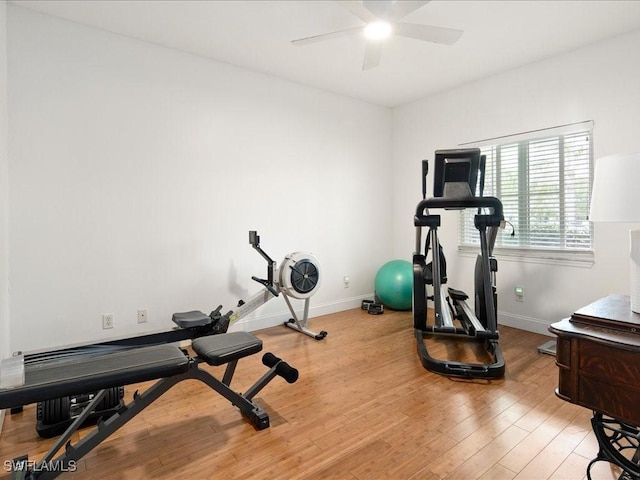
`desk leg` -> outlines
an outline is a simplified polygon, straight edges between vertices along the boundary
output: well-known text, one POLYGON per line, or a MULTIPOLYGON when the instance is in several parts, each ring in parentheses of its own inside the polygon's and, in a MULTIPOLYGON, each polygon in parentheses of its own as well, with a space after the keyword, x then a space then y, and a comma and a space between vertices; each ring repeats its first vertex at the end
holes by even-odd
POLYGON ((619 478, 621 480, 640 480, 640 432, 637 427, 631 425, 607 416, 599 412, 594 412, 591 423, 599 445, 599 451, 597 457, 591 461, 587 469, 587 478, 591 480, 590 470, 594 463, 598 461, 606 461, 614 464, 622 468, 623 472, 619 478))

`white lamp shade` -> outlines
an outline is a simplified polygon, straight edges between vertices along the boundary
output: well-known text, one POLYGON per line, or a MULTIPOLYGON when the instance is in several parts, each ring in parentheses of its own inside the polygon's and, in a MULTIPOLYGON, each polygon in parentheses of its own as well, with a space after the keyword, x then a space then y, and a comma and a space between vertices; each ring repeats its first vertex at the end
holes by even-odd
POLYGON ((590 209, 589 220, 595 222, 640 222, 640 152, 629 154, 618 154, 600 158, 596 160, 593 186, 590 209))
MULTIPOLYGON (((640 152, 638 153, 607 156, 596 160, 589 219, 594 222, 626 222, 633 223, 640 222, 640 152)), ((630 279, 630 296, 631 310, 640 314, 640 230, 631 230, 630 235, 630 258, 631 262, 630 279)))

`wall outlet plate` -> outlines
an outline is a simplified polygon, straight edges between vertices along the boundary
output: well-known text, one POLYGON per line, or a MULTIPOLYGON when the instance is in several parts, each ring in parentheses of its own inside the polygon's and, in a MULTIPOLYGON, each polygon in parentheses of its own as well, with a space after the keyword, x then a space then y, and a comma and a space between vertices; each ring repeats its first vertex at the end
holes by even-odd
POLYGON ((114 314, 110 313, 106 313, 108 314, 103 314, 102 319, 103 329, 110 329, 114 327, 114 314))

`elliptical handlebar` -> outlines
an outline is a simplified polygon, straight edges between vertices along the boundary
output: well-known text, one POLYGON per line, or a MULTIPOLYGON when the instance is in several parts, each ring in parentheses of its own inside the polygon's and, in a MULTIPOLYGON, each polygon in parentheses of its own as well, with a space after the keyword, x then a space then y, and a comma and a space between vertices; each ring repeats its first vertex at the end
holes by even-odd
POLYGON ((504 220, 502 203, 497 197, 473 197, 462 199, 449 199, 441 197, 436 197, 420 201, 417 206, 414 221, 415 226, 428 226, 426 219, 429 215, 427 212, 429 208, 437 209, 484 208, 491 208, 491 213, 487 216, 491 219, 487 224, 498 226, 504 220))
POLYGON ((423 200, 426 199, 427 187, 427 179, 429 167, 428 160, 424 159, 426 160, 422 160, 422 190, 423 200))

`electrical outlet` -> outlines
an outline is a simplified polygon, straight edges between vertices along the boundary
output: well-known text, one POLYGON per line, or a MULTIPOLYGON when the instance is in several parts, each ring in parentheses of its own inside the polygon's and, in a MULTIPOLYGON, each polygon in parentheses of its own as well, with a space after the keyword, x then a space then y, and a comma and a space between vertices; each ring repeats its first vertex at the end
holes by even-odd
POLYGON ((516 301, 521 302, 525 301, 524 300, 524 287, 520 286, 516 286, 514 290, 515 296, 516 301))
POLYGON ((346 274, 343 278, 344 284, 344 288, 349 288, 350 281, 350 277, 347 275, 346 274))
POLYGON ((102 319, 103 329, 110 329, 114 327, 114 315, 113 313, 109 313, 107 314, 103 314, 102 319))
POLYGON ((148 314, 147 309, 139 309, 138 312, 138 323, 146 323, 148 320, 148 314))

